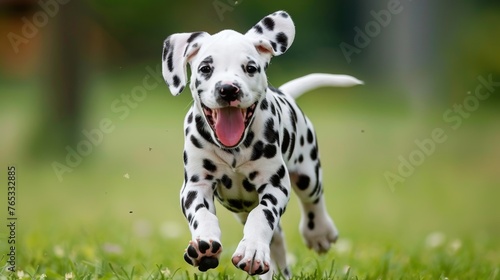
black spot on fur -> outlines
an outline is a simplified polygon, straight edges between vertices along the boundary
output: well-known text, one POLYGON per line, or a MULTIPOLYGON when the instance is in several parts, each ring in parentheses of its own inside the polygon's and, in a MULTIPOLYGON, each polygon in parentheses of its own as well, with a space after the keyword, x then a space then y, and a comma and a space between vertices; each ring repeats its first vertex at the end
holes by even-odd
POLYGON ((244 147, 248 148, 251 144, 253 140, 255 135, 253 131, 249 131, 243 143, 244 147))
POLYGON ((267 17, 263 19, 262 22, 265 28, 271 31, 274 29, 275 23, 273 19, 269 17, 267 17))
POLYGON ((272 175, 270 179, 270 183, 275 187, 281 186, 280 185, 281 181, 281 177, 280 179, 279 175, 275 174, 273 175, 272 175))
POLYGON ((187 123, 190 124, 192 123, 193 119, 193 114, 191 111, 187 118, 187 123))
MULTIPOLYGON (((283 271, 283 273, 286 278, 290 278, 291 274, 290 273, 289 268, 285 268, 283 271)), ((282 15, 284 14, 283 12, 282 15)), ((287 16, 286 13, 285 15, 287 16)))
POLYGON ((271 103, 271 107, 270 105, 272 115, 275 116, 276 114, 276 108, 274 104, 275 103, 271 103))
POLYGON ((312 160, 316 160, 318 158, 317 149, 318 148, 314 147, 311 149, 310 156, 312 160))
POLYGON ((194 34, 193 32, 189 38, 188 37, 187 43, 191 43, 195 39, 203 33, 204 32, 194 32, 194 34))
POLYGON ((170 39, 168 38, 164 41, 164 45, 162 55, 162 59, 164 62, 167 58, 168 51, 170 50, 170 39))
POLYGON ((195 88, 198 88, 200 86, 201 82, 200 80, 196 79, 195 80, 195 88))
POLYGON ((257 24, 257 26, 256 24, 253 28, 255 29, 256 33, 261 34, 263 33, 263 30, 261 26, 257 24))
POLYGON ((269 200, 269 203, 270 201, 273 205, 277 205, 277 200, 275 196, 271 194, 265 194, 262 198, 262 200, 269 200))
POLYGON ((184 165, 187 165, 188 159, 186 151, 183 152, 183 157, 184 165))
POLYGON ((255 185, 249 182, 249 181, 247 178, 243 180, 242 183, 243 186, 246 191, 251 192, 255 190, 255 185))
POLYGON ((270 225, 271 230, 274 230, 274 225, 275 219, 272 212, 268 209, 263 209, 263 212, 267 221, 268 221, 269 227, 270 225))
POLYGON ((307 132, 307 142, 310 144, 312 144, 314 139, 314 137, 312 132, 309 128, 307 132))
POLYGON ((295 143, 296 139, 294 131, 291 135, 291 139, 290 141, 291 145, 290 146, 290 150, 288 158, 289 161, 292 156, 295 148, 295 143))
POLYGON ((249 208, 253 206, 254 206, 255 202, 253 201, 247 200, 243 200, 242 202, 245 207, 246 208, 248 209, 249 208))
POLYGON ((257 175, 258 175, 258 171, 253 171, 255 172, 251 172, 249 175, 249 179, 251 180, 254 180, 257 175))
POLYGON ((259 141, 255 143, 253 148, 252 153, 250 160, 253 161, 257 160, 262 157, 264 149, 264 143, 261 141, 259 141))
POLYGON ((287 50, 288 44, 288 38, 286 34, 282 32, 281 32, 276 35, 276 40, 281 46, 280 50, 281 52, 285 52, 287 50))
POLYGON ((260 105, 261 110, 267 110, 268 108, 268 103, 267 99, 266 99, 262 100, 262 101, 260 105))
POLYGON ((235 199, 228 199, 228 201, 227 201, 230 207, 231 208, 235 210, 242 210, 243 208, 243 204, 241 200, 235 199))
POLYGON ((285 128, 283 132, 283 139, 281 144, 281 148, 282 154, 285 154, 288 149, 290 142, 290 135, 287 129, 285 128))
POLYGON ((231 189, 232 185, 232 181, 227 175, 223 175, 221 179, 221 183, 228 189, 231 189))
POLYGON ((277 51, 277 45, 274 41, 270 41, 270 43, 272 47, 275 52, 277 51))
POLYGON ((276 173, 280 178, 284 178, 284 177, 286 173, 285 166, 283 165, 282 164, 276 173))
POLYGON ((269 144, 264 146, 264 157, 268 158, 273 158, 277 153, 277 149, 275 145, 269 144))
POLYGON ((296 183, 297 187, 301 190, 304 190, 308 188, 310 183, 310 177, 306 175, 300 175, 296 183))
POLYGON ((267 184, 262 184, 257 190, 257 191, 259 194, 262 193, 267 186, 267 184))
POLYGON ((186 197, 185 204, 184 202, 184 207, 185 209, 189 209, 193 202, 196 198, 198 193, 195 191, 189 191, 186 197))
POLYGON ((195 209, 195 213, 196 212, 200 209, 202 208, 206 208, 207 207, 203 204, 198 204, 195 209))
POLYGON ((173 51, 172 51, 168 54, 167 61, 167 67, 170 73, 171 72, 173 71, 173 51))
POLYGON ((314 220, 315 216, 314 212, 309 212, 308 215, 309 220, 308 223, 308 228, 311 230, 313 230, 315 226, 314 220))
POLYGON ((208 159, 204 159, 203 162, 203 168, 204 168, 208 171, 210 172, 214 172, 218 169, 217 168, 214 163, 210 160, 208 159))
POLYGON ((299 155, 298 160, 299 163, 302 163, 303 161, 303 155, 301 155, 303 154, 299 155))
POLYGON ((173 83, 174 87, 178 87, 180 84, 180 78, 176 75, 174 75, 173 78, 173 83))
POLYGON ((305 141, 303 136, 300 136, 300 146, 304 146, 305 141))
POLYGON ((290 16, 285 12, 281 12, 280 14, 283 18, 287 18, 290 16))
MULTIPOLYGON (((182 212, 185 217, 187 218, 186 215, 185 208, 184 207, 180 207, 182 208, 182 212)), ((184 197, 182 197, 181 200, 181 205, 184 205, 184 197)))
POLYGON ((208 56, 202 60, 201 64, 212 64, 213 62, 213 58, 212 56, 208 56))
POLYGON ((193 225, 193 229, 194 227, 195 231, 198 227, 198 223, 196 220, 193 225))
POLYGON ((199 180, 199 176, 197 175, 193 175, 192 177, 191 175, 190 181, 194 183, 198 182, 199 180))
POLYGON ((210 174, 208 174, 205 176, 205 180, 210 180, 208 181, 213 180, 214 176, 210 174))
POLYGON ((270 143, 274 143, 277 140, 278 134, 274 127, 274 120, 272 119, 268 119, 265 124, 264 136, 266 140, 270 143))
POLYGON ((199 141, 195 136, 191 135, 190 139, 193 145, 197 148, 202 149, 203 147, 201 143, 199 141))
POLYGON ((195 118, 196 126, 198 133, 208 142, 213 144, 213 141, 210 134, 205 128, 205 123, 202 117, 203 116, 197 115, 195 118))

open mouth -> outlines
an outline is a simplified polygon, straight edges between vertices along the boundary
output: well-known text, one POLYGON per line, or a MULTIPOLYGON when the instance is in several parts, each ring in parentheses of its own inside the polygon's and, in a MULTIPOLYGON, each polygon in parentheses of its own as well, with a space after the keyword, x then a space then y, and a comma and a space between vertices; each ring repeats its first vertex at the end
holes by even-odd
POLYGON ((214 132, 219 143, 226 147, 230 148, 239 144, 243 137, 245 131, 253 119, 255 109, 258 103, 256 102, 247 108, 241 108, 229 106, 227 107, 215 109, 211 109, 202 104, 203 111, 206 119, 209 125, 214 132))

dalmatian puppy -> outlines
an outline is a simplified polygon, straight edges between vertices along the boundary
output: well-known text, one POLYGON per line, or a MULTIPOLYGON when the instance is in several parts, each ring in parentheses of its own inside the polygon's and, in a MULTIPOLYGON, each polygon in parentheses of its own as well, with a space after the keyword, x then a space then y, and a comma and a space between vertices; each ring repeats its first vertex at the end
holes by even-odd
POLYGON ((294 23, 286 12, 279 11, 265 17, 245 34, 230 30, 225 30, 213 35, 203 32, 173 34, 164 41, 162 70, 164 78, 172 94, 179 95, 187 84, 186 64, 190 63, 191 73, 190 88, 194 101, 185 118, 184 126, 185 142, 183 155, 184 165, 184 181, 180 194, 182 211, 188 222, 192 237, 184 255, 185 261, 203 271, 217 267, 222 250, 220 229, 214 202, 214 197, 244 224, 243 237, 232 257, 232 264, 252 275, 260 274, 262 279, 271 279, 273 275, 281 273, 287 278, 291 277, 287 264, 285 243, 280 226, 280 218, 284 214, 293 188, 300 200, 302 212, 300 230, 306 245, 319 253, 325 253, 337 238, 338 232, 326 209, 321 178, 322 174, 316 137, 312 124, 295 103, 294 99, 306 91, 323 86, 350 86, 361 84, 359 80, 346 75, 312 74, 289 82, 277 89, 269 86, 265 71, 272 57, 283 54, 293 42, 295 33, 294 23))

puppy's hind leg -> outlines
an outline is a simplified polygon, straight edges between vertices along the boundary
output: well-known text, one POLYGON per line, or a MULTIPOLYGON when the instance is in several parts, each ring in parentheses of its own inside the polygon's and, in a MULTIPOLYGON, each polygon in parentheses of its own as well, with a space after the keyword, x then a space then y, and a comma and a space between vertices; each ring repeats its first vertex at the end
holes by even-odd
POLYGON ((291 273, 289 268, 287 264, 286 255, 286 246, 283 232, 280 225, 278 225, 273 234, 272 240, 270 245, 272 265, 272 270, 267 274, 282 275, 286 279, 291 279, 291 273))
POLYGON ((336 242, 338 235, 338 231, 335 226, 327 211, 323 194, 321 165, 318 154, 318 150, 314 134, 309 121, 309 126, 307 138, 307 142, 302 149, 304 153, 300 155, 294 172, 290 176, 295 193, 299 196, 302 212, 300 224, 300 231, 307 246, 319 253, 324 253, 328 251, 331 243, 336 242))

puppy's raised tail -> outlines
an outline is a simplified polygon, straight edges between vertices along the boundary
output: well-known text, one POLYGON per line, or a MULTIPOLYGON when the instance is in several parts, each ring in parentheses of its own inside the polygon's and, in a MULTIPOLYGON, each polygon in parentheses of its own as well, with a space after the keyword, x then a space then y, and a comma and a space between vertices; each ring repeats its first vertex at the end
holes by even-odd
POLYGON ((280 86, 278 89, 286 94, 291 96, 295 99, 299 97, 304 93, 320 87, 325 87, 329 86, 334 87, 349 87, 357 85, 363 84, 363 82, 351 76, 347 75, 324 74, 322 73, 314 73, 290 81, 280 86))

